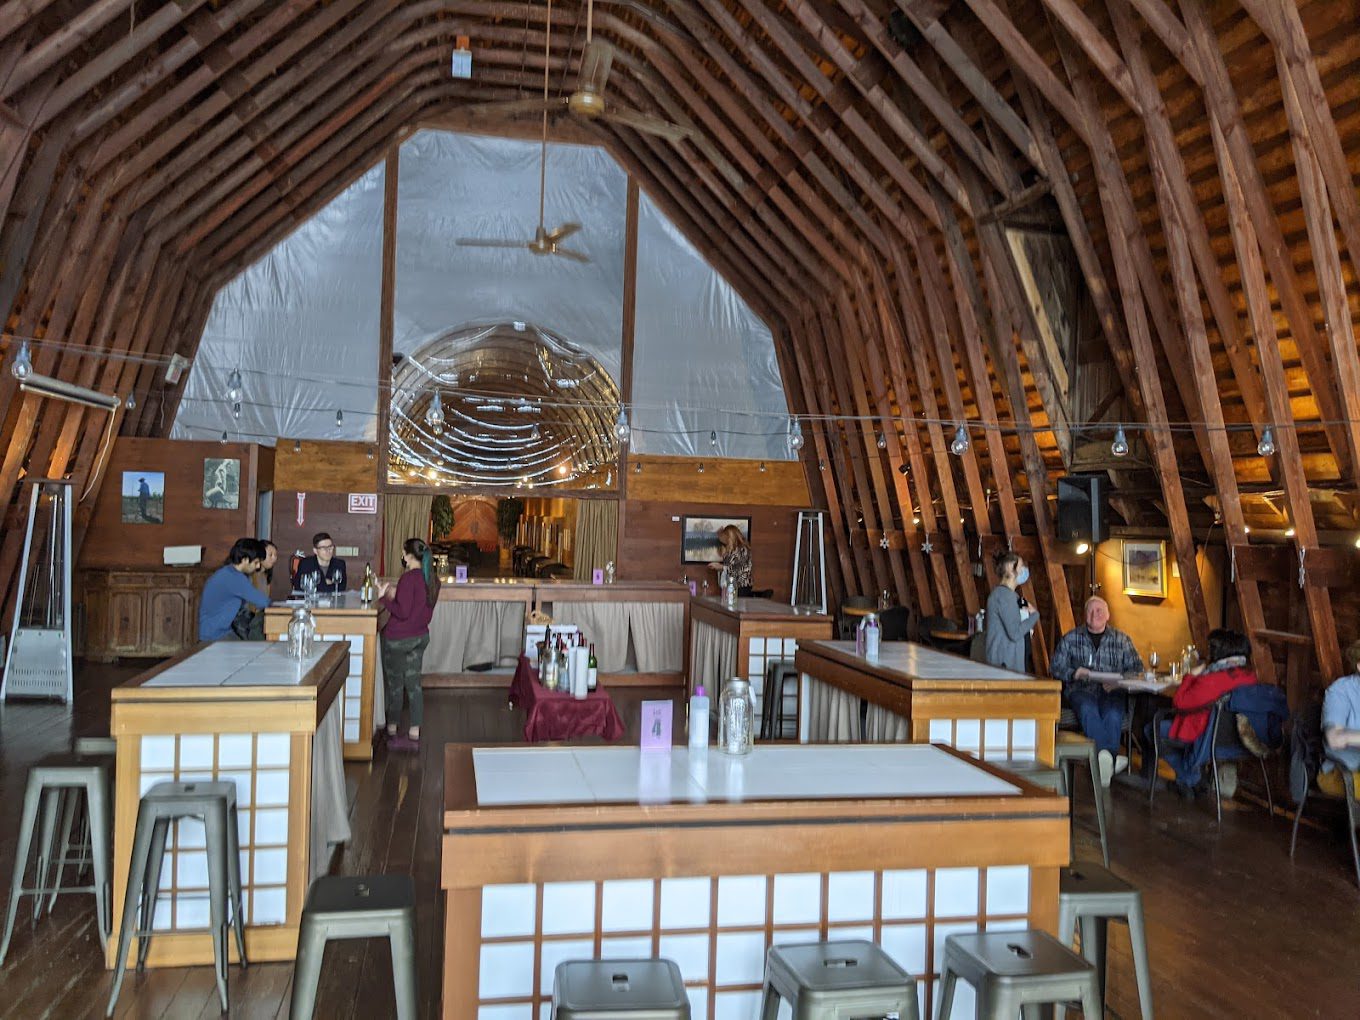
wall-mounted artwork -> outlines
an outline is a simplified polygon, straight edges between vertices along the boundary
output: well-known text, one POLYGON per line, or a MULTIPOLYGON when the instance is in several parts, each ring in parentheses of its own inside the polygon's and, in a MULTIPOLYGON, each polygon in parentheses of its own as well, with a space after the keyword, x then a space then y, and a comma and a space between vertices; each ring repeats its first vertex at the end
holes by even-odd
POLYGON ((1165 598, 1167 594, 1165 543, 1160 541, 1138 541, 1124 540, 1123 545, 1123 564, 1124 594, 1132 596, 1165 598))
POLYGON ((704 564, 718 562, 721 558, 718 540, 718 531, 729 525, 737 526, 744 538, 749 542, 751 517, 709 517, 687 516, 682 519, 682 564, 704 564))
POLYGON ((163 472, 139 471, 124 471, 122 477, 121 500, 121 519, 123 523, 140 524, 164 524, 165 477, 163 472))
POLYGON ((228 510, 235 510, 239 508, 240 473, 240 463, 239 459, 221 458, 205 458, 204 465, 203 492, 203 507, 211 509, 228 510))

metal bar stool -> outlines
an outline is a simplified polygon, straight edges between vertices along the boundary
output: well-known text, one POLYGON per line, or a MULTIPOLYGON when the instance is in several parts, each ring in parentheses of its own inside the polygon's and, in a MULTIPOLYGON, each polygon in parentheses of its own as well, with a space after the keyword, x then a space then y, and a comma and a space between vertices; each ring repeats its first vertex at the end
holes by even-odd
POLYGON ((669 959, 598 960, 564 961, 554 969, 552 1020, 690 1020, 691 1008, 678 966, 669 959))
POLYGON ((130 863, 111 992, 106 1015, 113 1015, 125 973, 130 940, 138 937, 137 970, 142 972, 150 949, 166 841, 170 823, 193 817, 203 820, 208 868, 210 930, 213 942, 215 976, 222 1012, 228 1009, 227 983, 228 955, 227 943, 228 903, 241 967, 248 965, 245 945, 236 790, 233 782, 161 782, 151 787, 140 800, 130 863))
POLYGON ((417 976, 415 958, 414 909, 415 893, 413 879, 404 875, 372 875, 368 876, 323 876, 312 882, 302 914, 289 1015, 290 1020, 312 1020, 326 943, 331 940, 384 937, 390 941, 397 1020, 415 1020, 417 1013, 417 976))
POLYGON ((1085 1018, 1101 1017, 1098 983, 1094 968, 1084 959, 1043 931, 1013 931, 952 935, 946 937, 939 998, 936 1011, 936 1020, 947 1020, 952 1011, 955 982, 961 978, 971 984, 976 992, 976 1015, 979 1020, 1013 1020, 1024 1006, 1055 1006, 1079 1000, 1085 1018))
POLYGON ((1152 1020, 1153 1016, 1149 961, 1140 891, 1106 869, 1094 865, 1082 864, 1063 869, 1060 878, 1058 937, 1066 946, 1071 944, 1076 924, 1080 920, 1082 956, 1095 967, 1102 1003, 1105 992, 1107 931, 1109 919, 1122 920, 1128 924, 1142 1020, 1152 1020))
MULTIPOLYGON (((1104 802, 1098 776, 1097 752, 1093 741, 1079 734, 1068 731, 1059 730, 1056 735, 1055 752, 1055 765, 1063 771, 1070 803, 1075 798, 1075 766, 1085 763, 1090 775, 1104 866, 1108 869, 1110 861, 1104 802)), ((1072 856, 1075 860, 1075 835, 1073 826, 1072 835, 1072 856)), ((1070 806, 1070 813, 1075 816, 1070 806)))
POLYGON ((793 723, 793 739, 797 739, 797 727, 796 710, 791 718, 786 711, 786 701, 790 682, 794 685, 795 698, 798 674, 789 660, 773 660, 767 664, 761 700, 761 724, 760 739, 765 740, 779 740, 790 739, 785 728, 789 721, 793 723))
POLYGON ((94 874, 92 885, 66 888, 65 892, 88 892, 94 894, 101 945, 106 945, 109 932, 110 878, 110 820, 107 769, 102 763, 78 759, 71 755, 56 755, 42 760, 29 771, 3 938, 0 942, 0 964, 6 959, 21 896, 34 895, 33 920, 40 916, 45 898, 54 899, 58 886, 48 886, 57 815, 63 794, 83 790, 91 837, 91 854, 94 874), (34 887, 25 887, 23 883, 40 806, 42 813, 34 887))
MULTIPOLYGON (((58 809, 62 819, 59 851, 52 855, 51 865, 55 870, 52 890, 46 904, 47 913, 51 912, 60 893, 68 890, 63 888, 64 873, 67 866, 78 867, 78 874, 92 870, 94 859, 94 848, 89 823, 89 810, 79 810, 86 800, 83 787, 62 789, 58 791, 58 809)), ((77 758, 100 760, 110 769, 116 753, 116 741, 110 737, 79 737, 73 743, 73 752, 77 758)), ((111 790, 105 814, 107 818, 113 818, 113 799, 111 790)))
POLYGON ((902 1020, 919 1020, 917 993, 913 979, 875 943, 860 940, 773 946, 768 950, 760 1020, 776 1020, 781 1000, 789 1002, 794 1020, 838 1020, 843 1017, 863 1017, 895 1014, 902 1020))

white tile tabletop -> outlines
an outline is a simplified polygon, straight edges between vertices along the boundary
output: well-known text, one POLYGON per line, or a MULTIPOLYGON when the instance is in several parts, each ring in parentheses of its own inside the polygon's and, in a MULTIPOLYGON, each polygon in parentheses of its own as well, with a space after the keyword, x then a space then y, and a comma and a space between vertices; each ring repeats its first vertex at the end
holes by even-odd
POLYGON ((819 646, 852 658, 860 659, 870 668, 898 672, 912 678, 927 680, 994 680, 1012 682, 1025 679, 1040 679, 937 650, 914 642, 900 641, 886 641, 881 643, 880 652, 876 659, 870 660, 857 654, 855 641, 813 641, 802 640, 800 647, 815 654, 819 646))
POLYGON ((286 642, 251 642, 222 641, 214 643, 145 681, 143 686, 152 687, 287 686, 297 686, 335 642, 315 642, 312 656, 300 662, 289 656, 286 642))
POLYGON ((751 800, 840 799, 884 797, 1006 796, 1019 794, 1019 788, 970 763, 928 744, 757 746, 749 756, 733 757, 713 749, 691 752, 688 748, 643 752, 638 747, 536 748, 475 748, 472 753, 479 806, 612 803, 735 802, 751 800))

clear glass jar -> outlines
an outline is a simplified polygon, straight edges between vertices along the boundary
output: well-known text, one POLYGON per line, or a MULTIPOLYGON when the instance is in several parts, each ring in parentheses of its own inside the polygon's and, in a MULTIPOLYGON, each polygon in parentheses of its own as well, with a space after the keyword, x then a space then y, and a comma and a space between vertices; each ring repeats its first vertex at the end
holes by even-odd
POLYGON ((312 655, 316 629, 314 617, 306 607, 296 608, 288 625, 288 640, 290 656, 300 661, 308 658, 312 655))
POLYGON ((719 749, 727 754, 744 755, 753 750, 755 710, 753 697, 747 679, 733 678, 727 684, 720 699, 719 720, 719 749))

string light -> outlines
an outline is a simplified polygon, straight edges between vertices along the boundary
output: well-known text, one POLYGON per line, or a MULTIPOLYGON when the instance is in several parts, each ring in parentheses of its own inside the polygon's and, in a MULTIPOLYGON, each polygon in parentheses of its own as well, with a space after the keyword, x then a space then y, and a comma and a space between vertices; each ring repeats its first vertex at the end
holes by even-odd
POLYGON ((1273 434, 1271 427, 1268 426, 1264 428, 1257 447, 1258 454, 1262 457, 1269 457, 1275 454, 1277 449, 1273 434))
POLYGON ((698 465, 698 473, 703 474, 705 471, 704 463, 701 461, 698 465))
POLYGON ((228 434, 225 430, 221 433, 220 442, 222 444, 226 444, 228 441, 228 434))
POLYGON ((795 417, 791 417, 789 420, 787 444, 791 452, 795 453, 803 447, 804 443, 804 439, 800 421, 795 417))
POLYGON ((344 416, 343 409, 337 409, 336 413, 335 424, 337 429, 341 429, 343 426, 344 416))
POLYGON ((762 460, 759 465, 759 471, 763 473, 767 471, 766 463, 762 460))
POLYGON ((712 449, 716 450, 718 445, 718 438, 715 430, 711 430, 709 436, 710 445, 712 449))
POLYGON ((428 425, 432 427, 442 427, 445 420, 445 416, 439 391, 435 389, 433 400, 426 412, 425 418, 428 425))
POLYGON ((961 456, 969 449, 970 441, 966 429, 961 423, 957 428, 950 446, 950 451, 957 456, 961 456))
POLYGON ((1086 555, 1090 550, 1090 544, 1084 540, 1076 544, 1075 550, 1078 555, 1086 555))
POLYGON ((1111 453, 1116 457, 1122 457, 1127 456, 1130 451, 1129 444, 1123 427, 1121 424, 1117 429, 1113 440, 1111 444, 1111 453))
POLYGON ((238 401, 233 404, 232 413, 234 419, 239 420, 241 416, 242 407, 241 403, 238 401))
POLYGON ((125 406, 128 411, 136 410, 137 404, 135 394, 130 392, 125 402, 125 406))
POLYGON ((228 378, 228 388, 227 395, 229 401, 236 403, 240 401, 243 395, 243 388, 241 375, 238 369, 233 369, 228 378))
POLYGON ((881 450, 886 449, 887 445, 886 437, 883 432, 879 431, 876 436, 876 445, 881 450))
POLYGON ((1286 538, 1293 538, 1296 533, 1295 528, 1291 526, 1292 527, 1287 528, 1284 534, 1286 538))
POLYGON ((630 441, 631 435, 631 429, 625 408, 621 405, 619 409, 614 428, 615 435, 619 443, 626 444, 630 441))
POLYGON ((634 474, 638 474, 642 473, 642 464, 640 461, 634 463, 633 470, 634 474))
POLYGON ((29 341, 23 340, 20 345, 11 367, 11 372, 16 379, 23 380, 29 377, 32 373, 32 362, 29 341))
POLYGON ((295 439, 293 446, 293 451, 296 455, 301 453, 301 444, 300 440, 295 439))

